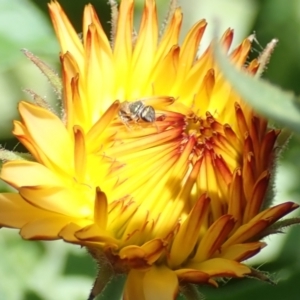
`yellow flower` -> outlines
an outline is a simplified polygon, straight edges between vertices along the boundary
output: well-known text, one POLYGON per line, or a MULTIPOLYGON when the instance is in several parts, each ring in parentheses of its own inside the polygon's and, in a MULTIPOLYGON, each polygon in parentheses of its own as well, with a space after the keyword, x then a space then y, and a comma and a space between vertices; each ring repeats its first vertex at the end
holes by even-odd
MULTIPOLYGON (((60 43, 63 85, 63 109, 61 118, 38 103, 19 102, 20 121, 15 121, 13 133, 31 153, 33 160, 10 160, 3 165, 0 178, 16 189, 18 193, 5 193, 0 195, 0 225, 19 229, 23 239, 60 239, 85 246, 100 264, 111 266, 113 274, 124 273, 128 275, 124 290, 124 299, 174 299, 179 291, 190 294, 189 283, 207 283, 216 286, 219 278, 226 277, 263 276, 240 262, 258 253, 266 244, 260 240, 271 231, 270 226, 298 206, 290 201, 267 209, 266 196, 276 155, 276 141, 280 131, 268 128, 267 121, 254 113, 233 91, 231 87, 223 78, 214 62, 211 46, 198 58, 198 47, 207 24, 203 19, 193 26, 179 47, 178 40, 182 19, 181 8, 175 8, 171 13, 163 33, 159 35, 155 0, 146 0, 139 32, 135 34, 133 28, 133 0, 122 0, 118 12, 112 0, 112 39, 108 40, 91 4, 85 7, 81 40, 58 3, 54 1, 49 4, 51 17, 60 43), (154 108, 155 121, 147 120, 154 108), (139 108, 135 112, 132 103, 139 108)), ((253 75, 259 66, 257 59, 246 65, 246 59, 251 46, 250 39, 245 39, 241 45, 230 54, 232 62, 253 75)), ((100 273, 89 299, 99 294, 109 277, 100 273)), ((220 41, 228 52, 233 36, 233 30, 227 30, 220 41)))

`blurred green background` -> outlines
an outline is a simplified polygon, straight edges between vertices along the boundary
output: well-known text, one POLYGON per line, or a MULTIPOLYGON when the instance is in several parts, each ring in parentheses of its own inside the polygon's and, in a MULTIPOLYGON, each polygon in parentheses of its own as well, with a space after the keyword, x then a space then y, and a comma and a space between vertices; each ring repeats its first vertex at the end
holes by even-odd
MULTIPOLYGON (((181 0, 185 17, 183 29, 184 34, 192 24, 201 18, 206 18, 210 24, 203 40, 200 51, 210 42, 214 22, 218 21, 222 30, 230 27, 235 29, 234 45, 238 45, 242 39, 255 31, 258 42, 254 42, 251 56, 256 57, 273 37, 279 38, 279 44, 264 75, 267 79, 277 85, 300 94, 300 1, 296 0, 283 1, 279 0, 181 0)), ((47 11, 47 0, 0 0, 0 144, 11 149, 17 146, 17 141, 11 137, 12 119, 18 118, 16 107, 19 99, 30 99, 22 90, 27 87, 37 92, 55 105, 55 99, 47 81, 40 73, 20 52, 21 47, 28 49, 47 62, 59 72, 58 57, 59 50, 47 11)), ((80 247, 58 241, 52 242, 32 242, 22 241, 16 230, 0 229, 0 299, 17 300, 52 300, 63 299, 82 300, 86 299, 96 273, 96 265, 80 247)), ((260 269, 271 273, 274 280, 279 281, 276 287, 252 279, 234 280, 221 284, 221 288, 217 289, 202 286, 201 290, 208 300, 250 299, 295 300, 300 298, 300 228, 287 229, 287 234, 270 237, 265 241, 270 245, 254 259, 248 262, 260 269)), ((281 155, 275 187, 277 191, 277 202, 290 200, 300 203, 300 161, 299 157, 300 149, 299 137, 294 136, 286 150, 281 155)), ((82 11, 85 4, 92 3, 96 8, 105 30, 109 31, 109 8, 106 0, 62 0, 60 1, 79 34, 81 30, 82 11)), ((123 278, 119 279, 106 291, 107 299, 118 299, 115 286, 123 283, 123 278)), ((168 6, 168 0, 158 0, 160 22, 168 6)), ((135 21, 137 25, 144 1, 136 1, 137 12, 135 21)), ((0 187, 3 192, 9 188, 0 182, 0 187)))

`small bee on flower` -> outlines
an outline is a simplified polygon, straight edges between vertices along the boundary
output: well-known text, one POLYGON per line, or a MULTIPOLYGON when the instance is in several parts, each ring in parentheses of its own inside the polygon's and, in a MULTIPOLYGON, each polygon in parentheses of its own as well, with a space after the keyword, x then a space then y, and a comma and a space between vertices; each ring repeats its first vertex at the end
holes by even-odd
POLYGON ((145 122, 152 123, 155 121, 156 117, 155 111, 153 107, 149 105, 145 105, 142 100, 139 100, 134 102, 130 102, 126 101, 121 104, 118 114, 121 120, 124 124, 128 124, 128 122, 132 121, 137 122, 141 120, 145 122))
MULTIPOLYGON (((268 276, 242 262, 261 251, 267 245, 262 239, 288 225, 300 223, 298 218, 277 221, 300 206, 290 201, 269 207, 265 204, 272 181, 281 131, 270 127, 268 122, 249 107, 225 79, 215 61, 211 47, 198 57, 199 45, 207 24, 205 20, 198 21, 187 34, 182 45, 178 40, 183 15, 175 0, 171 0, 171 9, 164 32, 159 37, 156 0, 146 0, 139 33, 136 40, 132 41, 134 0, 121 0, 119 8, 110 0, 112 11, 112 37, 109 41, 92 5, 87 5, 84 10, 82 42, 58 2, 54 0, 49 3, 50 14, 61 46, 62 81, 56 76, 48 76, 58 95, 63 85, 62 120, 35 96, 35 103, 21 101, 19 105, 20 119, 14 121, 13 133, 30 153, 30 159, 26 160, 18 154, 11 153, 1 168, 0 179, 12 186, 15 191, 0 194, 0 227, 17 228, 25 240, 52 240, 59 239, 86 247, 90 255, 98 262, 100 269, 88 299, 92 300, 100 294, 114 277, 123 274, 127 276, 123 292, 123 300, 175 299, 180 293, 188 299, 200 299, 194 285, 209 284, 216 287, 223 278, 254 277, 270 283, 268 276), (135 131, 125 130, 123 123, 129 130, 131 124, 143 127, 135 131)), ((246 38, 241 45, 229 54, 231 62, 254 77, 260 65, 257 59, 245 66, 252 42, 246 38)), ((233 39, 233 30, 226 30, 220 42, 228 51, 233 39)), ((30 59, 44 70, 45 64, 34 59, 30 59)))

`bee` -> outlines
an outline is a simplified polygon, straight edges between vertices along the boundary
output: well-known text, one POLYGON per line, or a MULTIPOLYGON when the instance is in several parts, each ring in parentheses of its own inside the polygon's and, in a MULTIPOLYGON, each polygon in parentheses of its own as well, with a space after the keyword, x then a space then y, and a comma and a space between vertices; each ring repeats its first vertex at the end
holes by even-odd
POLYGON ((130 102, 126 101, 121 104, 118 114, 121 120, 124 124, 128 124, 131 121, 137 122, 141 120, 148 123, 154 123, 156 119, 156 115, 155 111, 153 107, 149 105, 146 105, 140 100, 134 102, 130 102))

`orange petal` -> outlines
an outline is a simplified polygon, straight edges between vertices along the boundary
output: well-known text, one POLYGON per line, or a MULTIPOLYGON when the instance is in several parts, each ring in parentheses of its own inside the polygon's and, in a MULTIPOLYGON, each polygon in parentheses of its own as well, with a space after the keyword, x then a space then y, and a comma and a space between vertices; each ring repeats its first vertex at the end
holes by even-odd
POLYGON ((242 277, 246 275, 251 273, 251 269, 248 267, 244 265, 234 261, 226 259, 220 258, 214 258, 200 263, 188 263, 187 266, 188 268, 192 268, 208 274, 209 276, 214 277, 242 277))
POLYGON ((270 172, 266 170, 260 175, 255 184, 252 191, 250 201, 248 201, 245 210, 244 209, 243 223, 247 223, 249 221, 258 214, 261 209, 269 184, 270 174, 270 172))
POLYGON ((249 39, 244 39, 242 43, 231 53, 231 58, 233 62, 240 66, 244 65, 247 58, 250 50, 251 48, 251 43, 249 39))
POLYGON ((143 287, 143 282, 145 274, 146 273, 138 270, 133 269, 129 271, 124 289, 124 291, 123 300, 135 300, 137 299, 142 300, 146 300, 143 287))
POLYGON ((159 239, 154 239, 156 240, 151 240, 146 243, 140 247, 140 246, 131 245, 125 247, 120 250, 119 255, 121 259, 127 259, 131 260, 135 259, 140 258, 144 259, 149 265, 153 264, 161 255, 164 249, 164 245, 163 241, 159 239))
POLYGON ((177 275, 180 282, 192 283, 197 284, 206 283, 208 282, 210 277, 208 274, 201 271, 196 270, 192 269, 181 269, 174 271, 176 275, 177 275))
POLYGON ((162 265, 163 266, 154 266, 147 272, 145 274, 143 282, 143 287, 145 298, 145 300, 158 300, 156 299, 172 300, 176 299, 178 292, 178 279, 175 272, 166 267, 162 265))
POLYGON ((235 228, 239 227, 242 222, 242 216, 245 203, 243 191, 242 180, 242 176, 240 168, 236 168, 233 174, 233 179, 231 183, 229 184, 228 203, 228 214, 232 215, 235 219, 236 221, 235 228))
POLYGON ((254 217, 251 221, 256 221, 260 219, 269 219, 272 224, 285 215, 298 208, 300 206, 299 205, 293 202, 285 202, 269 208, 263 211, 254 217))
POLYGON ((259 156, 258 161, 260 162, 262 170, 269 168, 271 163, 273 163, 272 158, 274 145, 277 138, 280 133, 280 130, 270 130, 270 131, 266 133, 260 146, 259 152, 259 156), (270 156, 271 153, 271 158, 270 156))
POLYGON ((142 245, 141 248, 145 251, 148 264, 152 264, 156 261, 157 261, 165 249, 165 247, 164 242, 160 239, 153 239, 155 240, 151 240, 142 245))

